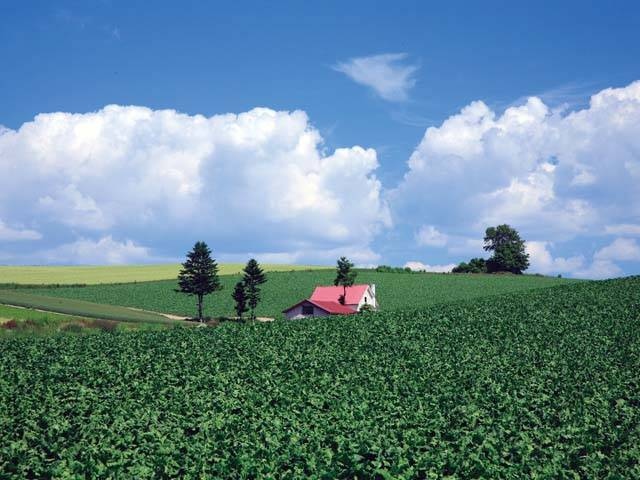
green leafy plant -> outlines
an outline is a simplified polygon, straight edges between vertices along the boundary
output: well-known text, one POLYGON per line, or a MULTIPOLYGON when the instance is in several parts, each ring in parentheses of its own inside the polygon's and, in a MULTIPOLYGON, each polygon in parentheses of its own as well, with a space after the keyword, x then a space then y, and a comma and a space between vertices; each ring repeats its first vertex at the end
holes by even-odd
MULTIPOLYGON (((640 276, 610 281, 568 283, 560 286, 429 305, 407 302, 404 308, 364 315, 309 319, 297 322, 247 323, 224 322, 217 328, 180 328, 160 331, 6 339, 0 342, 0 477, 7 478, 509 478, 640 478, 640 311, 639 306, 640 276)), ((497 281, 527 277, 489 277, 497 281)), ((404 275, 388 274, 399 282, 404 275)), ((406 275, 421 280, 430 276, 406 275)))

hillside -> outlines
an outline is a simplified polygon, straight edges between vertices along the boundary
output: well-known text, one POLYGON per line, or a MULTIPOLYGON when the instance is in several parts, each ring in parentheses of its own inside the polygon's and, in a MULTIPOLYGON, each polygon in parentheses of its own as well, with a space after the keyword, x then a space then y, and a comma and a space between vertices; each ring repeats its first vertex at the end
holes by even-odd
MULTIPOLYGON (((375 283, 381 309, 388 310, 423 307, 439 303, 565 284, 573 280, 537 276, 487 275, 455 275, 412 273, 381 273, 370 270, 360 270, 357 279, 358 283, 375 283)), ((175 280, 131 284, 33 289, 28 291, 41 295, 83 300, 91 302, 133 307, 147 310, 188 316, 195 314, 195 299, 174 291, 176 287, 175 280)), ((259 316, 280 318, 283 309, 309 296, 316 285, 331 285, 335 277, 334 270, 314 270, 316 271, 272 272, 267 273, 268 282, 262 286, 263 299, 257 310, 259 316)), ((205 302, 205 314, 211 316, 227 316, 233 314, 233 301, 230 296, 234 285, 240 279, 240 275, 223 275, 221 279, 224 289, 207 296, 205 302)))
POLYGON ((587 282, 388 313, 261 324, 227 324, 215 329, 174 329, 169 331, 6 340, 0 343, 0 405, 11 406, 0 411, 0 469, 8 478, 87 477, 163 478, 188 475, 193 477, 360 478, 456 477, 461 478, 640 478, 640 276, 604 282, 587 282))

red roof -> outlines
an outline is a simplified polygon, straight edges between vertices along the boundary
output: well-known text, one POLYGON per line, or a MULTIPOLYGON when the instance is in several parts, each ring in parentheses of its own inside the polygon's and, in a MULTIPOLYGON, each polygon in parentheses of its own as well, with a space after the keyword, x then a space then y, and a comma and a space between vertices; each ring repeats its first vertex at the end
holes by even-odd
POLYGON ((305 299, 290 307, 282 312, 285 313, 300 305, 304 303, 310 303, 315 306, 331 314, 338 315, 342 315, 353 314, 357 311, 350 307, 341 304, 337 302, 325 301, 320 301, 308 299, 305 299))
POLYGON ((336 302, 313 300, 310 299, 309 302, 316 306, 332 314, 351 314, 357 312, 352 308, 341 304, 336 302))
MULTIPOLYGON (((341 295, 345 294, 343 286, 317 286, 315 289, 310 299, 315 302, 326 302, 337 303, 341 306, 338 302, 341 295)), ((358 304, 367 290, 369 286, 365 284, 361 284, 355 285, 346 288, 346 298, 345 305, 351 305, 358 304)))

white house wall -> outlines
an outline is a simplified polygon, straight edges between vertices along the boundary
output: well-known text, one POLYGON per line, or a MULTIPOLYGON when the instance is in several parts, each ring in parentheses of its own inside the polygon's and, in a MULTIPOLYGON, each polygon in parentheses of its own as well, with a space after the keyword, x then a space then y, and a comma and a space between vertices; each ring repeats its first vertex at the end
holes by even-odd
POLYGON ((372 308, 377 309, 378 306, 376 297, 370 286, 369 286, 357 305, 357 312, 361 309, 363 305, 368 304, 372 306, 372 308), (364 301, 365 297, 367 298, 367 302, 364 301))

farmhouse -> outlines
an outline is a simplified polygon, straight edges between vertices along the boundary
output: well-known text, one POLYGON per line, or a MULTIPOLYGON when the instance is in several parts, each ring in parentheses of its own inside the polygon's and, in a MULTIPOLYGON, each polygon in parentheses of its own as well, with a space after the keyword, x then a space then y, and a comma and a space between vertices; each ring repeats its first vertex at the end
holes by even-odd
POLYGON ((344 288, 341 286, 320 286, 316 287, 310 298, 301 301, 283 311, 287 319, 295 319, 316 316, 339 315, 345 315, 357 313, 365 305, 369 305, 372 309, 377 309, 378 304, 376 299, 375 284, 361 284, 351 286, 346 288, 346 296, 344 304, 340 303, 340 298, 344 293, 344 288))

